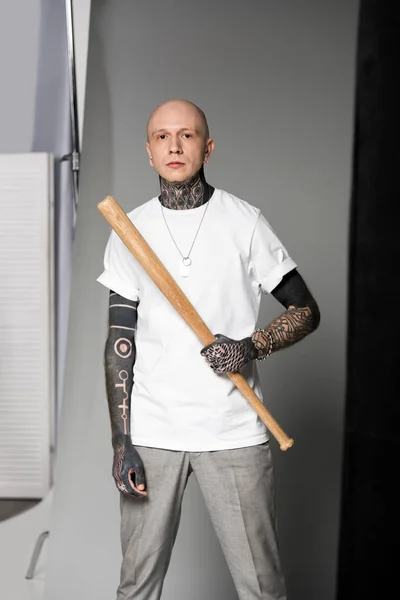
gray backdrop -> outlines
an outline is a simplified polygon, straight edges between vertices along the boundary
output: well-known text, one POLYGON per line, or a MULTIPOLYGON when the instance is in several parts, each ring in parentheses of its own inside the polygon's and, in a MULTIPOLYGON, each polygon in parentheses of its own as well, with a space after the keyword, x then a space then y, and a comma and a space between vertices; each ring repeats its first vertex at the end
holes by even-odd
POLYGON ((31 151, 35 120, 35 98, 39 57, 40 26, 41 16, 41 0, 14 0, 10 2, 6 0, 0 0, 0 67, 2 92, 0 96, 0 153, 22 153, 31 151))
MULTIPOLYGON (((158 177, 149 166, 144 149, 145 124, 151 109, 164 100, 180 96, 194 101, 205 110, 217 146, 205 174, 210 182, 260 207, 293 256, 320 305, 323 320, 318 332, 259 366, 267 407, 296 444, 283 453, 273 438, 271 443, 275 461, 282 558, 291 600, 334 600, 338 532, 344 398, 348 233, 353 116, 354 63, 358 2, 318 0, 291 2, 267 0, 237 2, 180 0, 142 3, 109 0, 92 4, 78 225, 74 253, 69 338, 60 439, 56 469, 54 505, 50 535, 46 600, 109 600, 115 597, 120 565, 118 493, 111 477, 112 449, 104 383, 103 356, 107 319, 107 290, 95 281, 102 269, 104 248, 111 229, 96 207, 107 194, 113 194, 126 212, 158 193, 158 177)), ((181 525, 162 597, 166 600, 236 599, 236 595, 195 480, 191 478, 185 497, 181 525)), ((258 325, 264 325, 283 308, 270 296, 264 296, 258 325)))

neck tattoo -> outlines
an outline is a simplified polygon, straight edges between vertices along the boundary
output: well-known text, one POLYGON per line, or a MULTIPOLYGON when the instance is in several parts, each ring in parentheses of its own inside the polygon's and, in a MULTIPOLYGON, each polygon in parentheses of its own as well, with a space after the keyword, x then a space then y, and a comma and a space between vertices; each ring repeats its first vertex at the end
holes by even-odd
POLYGON ((181 182, 170 182, 160 177, 161 193, 159 197, 161 212, 167 229, 175 246, 181 257, 179 261, 179 272, 182 277, 188 277, 190 273, 192 261, 190 255, 206 213, 209 206, 209 201, 215 189, 205 181, 203 166, 198 173, 188 180, 181 182), (205 209, 202 214, 201 218, 190 247, 183 252, 179 247, 169 226, 163 209, 166 208, 177 210, 191 209, 196 208, 205 204, 205 209))
POLYGON ((160 202, 164 207, 176 210, 192 209, 207 203, 215 189, 207 183, 205 179, 203 167, 201 167, 200 171, 188 180, 181 182, 170 182, 160 176, 160 183, 161 193, 159 197, 160 202))

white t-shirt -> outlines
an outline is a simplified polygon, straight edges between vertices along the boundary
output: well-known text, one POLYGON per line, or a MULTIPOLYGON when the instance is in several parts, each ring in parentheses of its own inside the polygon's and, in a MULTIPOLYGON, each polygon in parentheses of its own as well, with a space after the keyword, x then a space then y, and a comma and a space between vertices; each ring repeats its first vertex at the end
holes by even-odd
MULTIPOLYGON (((267 428, 228 376, 215 374, 200 353, 203 345, 195 333, 169 302, 117 235, 112 231, 105 251, 103 272, 96 281, 130 300, 139 300, 135 335, 136 355, 131 403, 131 436, 133 444, 166 449, 195 452, 237 448, 259 444, 268 439, 267 428)), ((207 205, 185 210, 162 209, 159 200, 155 197, 130 212, 128 216, 175 280, 213 334, 220 333, 237 340, 251 335, 256 328, 262 292, 271 292, 286 273, 297 267, 258 208, 220 189, 215 189, 190 255, 192 262, 189 276, 185 278, 180 273, 182 258, 176 246, 185 257, 191 246, 199 224, 207 205), (163 210, 170 233, 162 214, 163 210)), ((251 361, 240 371, 256 394, 263 401, 257 370, 257 361, 251 361)))

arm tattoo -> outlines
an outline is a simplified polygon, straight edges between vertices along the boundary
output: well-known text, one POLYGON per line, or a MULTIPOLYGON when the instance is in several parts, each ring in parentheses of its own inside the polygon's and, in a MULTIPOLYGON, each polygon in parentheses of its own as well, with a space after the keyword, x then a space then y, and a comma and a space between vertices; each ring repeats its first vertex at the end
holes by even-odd
POLYGON ((282 349, 299 341, 314 330, 313 324, 314 318, 311 310, 308 306, 296 308, 295 306, 291 307, 266 327, 264 331, 257 332, 253 333, 253 342, 262 357, 263 351, 268 352, 272 339, 272 352, 282 349), (271 339, 263 332, 267 330, 270 335, 271 339))
POLYGON ((139 302, 129 300, 111 291, 109 298, 109 325, 108 336, 105 347, 104 356, 106 387, 112 434, 112 443, 114 450, 112 473, 117 487, 121 493, 136 497, 146 496, 144 467, 140 455, 132 444, 130 430, 131 394, 134 382, 133 371, 136 356, 135 335, 137 320, 137 309, 139 302))
POLYGON ((137 319, 137 310, 138 302, 129 300, 114 292, 110 292, 109 301, 109 324, 108 335, 105 347, 104 356, 106 387, 112 434, 112 439, 130 434, 130 398, 133 385, 133 368, 136 356, 135 334, 137 319))
POLYGON ((318 305, 308 289, 302 277, 295 269, 286 275, 277 287, 271 293, 287 310, 273 321, 263 330, 254 332, 251 339, 257 349, 259 358, 281 349, 285 348, 296 343, 314 331, 319 326, 320 316, 318 305))

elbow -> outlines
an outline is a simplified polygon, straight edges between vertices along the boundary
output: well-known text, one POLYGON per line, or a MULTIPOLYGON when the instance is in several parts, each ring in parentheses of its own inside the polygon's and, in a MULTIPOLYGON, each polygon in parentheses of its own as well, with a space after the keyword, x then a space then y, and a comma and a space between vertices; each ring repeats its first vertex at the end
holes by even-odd
POLYGON ((321 314, 318 306, 315 302, 312 307, 312 324, 313 322, 312 330, 315 331, 319 327, 321 319, 321 314))
POLYGON ((104 351, 103 355, 105 367, 106 366, 114 359, 115 359, 115 354, 113 346, 114 346, 111 336, 108 336, 104 347, 104 351))

